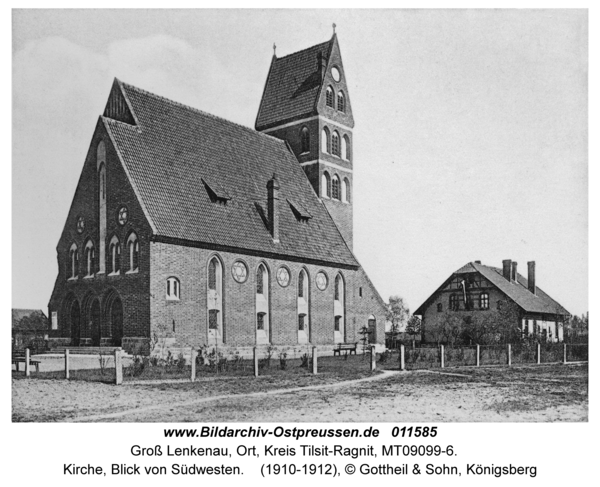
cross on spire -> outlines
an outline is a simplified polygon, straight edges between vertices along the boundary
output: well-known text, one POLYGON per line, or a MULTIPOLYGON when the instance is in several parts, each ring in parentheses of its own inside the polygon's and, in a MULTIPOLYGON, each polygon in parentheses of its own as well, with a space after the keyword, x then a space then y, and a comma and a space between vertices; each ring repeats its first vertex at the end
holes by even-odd
POLYGON ((333 34, 335 34, 336 24, 334 23, 332 24, 333 30, 333 34))
POLYGON ((274 56, 276 56, 276 45, 274 42, 273 45, 274 56))

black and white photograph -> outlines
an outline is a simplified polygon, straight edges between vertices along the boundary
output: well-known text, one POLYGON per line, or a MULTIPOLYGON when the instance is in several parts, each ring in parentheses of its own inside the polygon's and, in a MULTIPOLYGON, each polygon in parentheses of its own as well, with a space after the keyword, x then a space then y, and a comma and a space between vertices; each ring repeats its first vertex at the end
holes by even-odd
MULTIPOLYGON (((277 431, 276 424, 344 423, 348 427, 375 425, 403 436, 412 424, 426 439, 440 425, 458 423, 513 424, 590 422, 589 382, 588 53, 588 9, 12 9, 11 312, 11 432, 22 423, 136 423, 191 423, 235 428, 241 424, 277 431)), ((396 459, 395 475, 414 475, 413 459, 396 459)), ((466 467, 443 467, 430 475, 476 475, 466 467)), ((377 455, 364 445, 357 455, 377 455)))

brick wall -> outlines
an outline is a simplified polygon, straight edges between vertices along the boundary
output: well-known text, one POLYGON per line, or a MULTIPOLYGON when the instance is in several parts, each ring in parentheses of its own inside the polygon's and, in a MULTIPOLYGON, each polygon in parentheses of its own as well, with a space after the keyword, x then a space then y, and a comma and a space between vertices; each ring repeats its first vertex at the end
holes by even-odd
MULTIPOLYGON (((154 331, 166 330, 170 345, 177 347, 197 346, 207 344, 208 340, 207 295, 207 268, 209 260, 215 255, 223 262, 223 316, 226 346, 250 346, 255 344, 255 307, 256 273, 259 264, 263 261, 269 270, 270 280, 270 309, 271 343, 275 345, 297 345, 297 286, 299 271, 303 267, 300 263, 220 252, 161 243, 151 243, 152 269, 150 289, 151 295, 151 319, 154 331), (167 301, 166 296, 166 279, 173 276, 181 281, 181 301, 167 301), (246 264, 249 271, 247 281, 241 284, 234 280, 231 273, 232 264, 239 259, 246 264), (292 273, 288 287, 281 287, 276 280, 277 269, 284 264, 292 273)), ((346 286, 346 341, 353 342, 359 339, 358 330, 366 324, 370 315, 375 315, 377 322, 377 341, 382 344, 385 315, 385 311, 375 291, 361 269, 355 271, 341 270, 346 286)), ((340 269, 307 265, 306 269, 309 276, 309 299, 311 340, 313 344, 333 344, 333 326, 334 280, 340 269), (328 275, 328 287, 323 291, 317 290, 315 283, 315 275, 322 270, 328 275)))
MULTIPOLYGON (((85 304, 90 304, 97 298, 103 313, 108 296, 111 292, 118 293, 123 305, 124 336, 135 337, 149 337, 150 301, 148 293, 150 278, 150 268, 149 241, 151 230, 137 199, 101 121, 99 121, 92 140, 66 221, 64 228, 57 246, 58 274, 49 304, 49 312, 58 311, 58 330, 50 331, 50 338, 70 338, 71 330, 70 317, 67 300, 76 299, 80 304, 82 316, 81 323, 82 337, 90 339, 90 331, 87 325, 85 304), (86 278, 84 246, 89 237, 93 240, 96 250, 96 261, 99 259, 98 179, 97 175, 96 152, 100 140, 104 140, 106 149, 107 205, 106 254, 113 235, 117 235, 121 243, 121 275, 110 276, 97 273, 91 278, 86 278), (126 274, 125 258, 127 254, 125 248, 127 237, 133 229, 136 233, 140 244, 139 261, 139 273, 126 274), (79 271, 77 280, 68 280, 69 250, 73 242, 77 244, 79 252, 79 271), (124 226, 118 225, 117 214, 122 206, 128 207, 128 221, 124 226), (85 218, 85 229, 81 234, 77 232, 77 221, 80 215, 85 218)), ((103 326, 103 338, 107 335, 106 326, 103 326)))

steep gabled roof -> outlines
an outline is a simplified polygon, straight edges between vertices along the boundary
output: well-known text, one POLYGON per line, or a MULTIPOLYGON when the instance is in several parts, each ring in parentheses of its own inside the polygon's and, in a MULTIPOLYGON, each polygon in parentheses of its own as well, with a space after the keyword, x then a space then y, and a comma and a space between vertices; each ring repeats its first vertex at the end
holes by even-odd
POLYGON ((536 286, 536 294, 531 293, 528 288, 528 279, 517 273, 517 282, 510 282, 503 277, 502 269, 490 266, 483 265, 475 262, 470 262, 463 266, 452 274, 448 280, 439 288, 416 310, 414 314, 422 315, 427 305, 435 296, 449 281, 455 274, 465 274, 473 272, 478 272, 499 290, 526 312, 533 313, 571 315, 568 311, 548 295, 538 286, 536 286))
POLYGON ((317 114, 316 106, 322 83, 322 76, 319 71, 318 60, 319 55, 328 60, 335 40, 335 35, 328 41, 280 58, 273 56, 272 62, 266 82, 255 125, 257 130, 264 130, 270 127, 288 122, 288 121, 317 114))
POLYGON ((149 221, 158 238, 175 239, 184 244, 226 248, 239 251, 267 253, 284 257, 349 266, 359 266, 326 209, 318 198, 294 155, 283 141, 117 81, 124 104, 132 113, 129 123, 106 116, 102 118, 149 221), (267 182, 274 173, 278 174, 280 185, 280 242, 275 244, 263 220, 267 213, 267 182), (287 201, 288 197, 311 216, 308 224, 299 222, 287 201), (211 198, 211 192, 215 193, 220 203, 211 198))

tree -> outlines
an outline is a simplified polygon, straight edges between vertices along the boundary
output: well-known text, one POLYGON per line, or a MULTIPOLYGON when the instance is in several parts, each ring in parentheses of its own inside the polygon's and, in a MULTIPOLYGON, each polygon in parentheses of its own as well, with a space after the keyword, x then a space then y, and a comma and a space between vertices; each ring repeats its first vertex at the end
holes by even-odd
POLYGON ((402 328, 402 326, 406 321, 409 315, 409 309, 402 297, 396 295, 389 298, 388 308, 386 316, 386 320, 392 324, 387 336, 390 338, 392 348, 396 348, 396 342, 402 328))
POLYGON ((418 316, 414 315, 408 319, 406 328, 406 332, 410 335, 413 341, 415 340, 416 336, 421 334, 421 320, 418 316))
POLYGON ((45 337, 48 332, 48 321, 44 314, 40 311, 34 311, 28 315, 22 317, 18 322, 13 333, 15 333, 15 342, 17 342, 16 335, 20 335, 22 342, 20 346, 32 348, 43 348, 45 345, 45 337))

